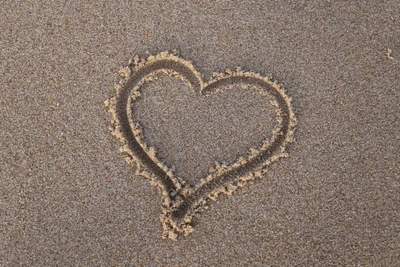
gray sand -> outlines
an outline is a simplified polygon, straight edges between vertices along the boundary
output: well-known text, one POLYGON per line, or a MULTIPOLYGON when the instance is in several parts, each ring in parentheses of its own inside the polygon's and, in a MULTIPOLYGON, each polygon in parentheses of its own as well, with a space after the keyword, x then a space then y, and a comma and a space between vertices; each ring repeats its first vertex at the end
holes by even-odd
MULTIPOLYGON (((0 12, 0 224, 0 266, 7 266, 329 266, 395 266, 400 259, 399 215, 400 203, 399 159, 400 3, 394 0, 383 2, 371 1, 302 3, 277 1, 207 3, 150 1, 119 4, 110 1, 88 4, 49 2, 27 2, 5 1, 0 12), (293 105, 298 122, 295 135, 296 141, 288 146, 289 157, 272 164, 266 176, 238 190, 231 196, 222 196, 195 220, 194 232, 176 242, 162 238, 160 193, 142 177, 135 177, 133 169, 119 152, 120 143, 110 134, 110 116, 102 102, 115 94, 114 85, 118 80, 118 71, 135 54, 143 56, 146 50, 155 53, 178 48, 182 57, 191 60, 207 81, 213 73, 240 66, 245 70, 273 76, 284 85, 293 105)), ((160 134, 151 136, 167 154, 172 152, 161 145, 160 134)), ((221 97, 221 111, 232 101, 221 97)), ((187 173, 191 163, 181 165, 182 173, 187 173)), ((252 99, 244 97, 236 99, 244 105, 252 99)), ((255 136, 247 136, 249 143, 257 141, 255 136)), ((226 161, 236 151, 229 149, 226 161)), ((258 116, 253 122, 264 123, 258 116)))

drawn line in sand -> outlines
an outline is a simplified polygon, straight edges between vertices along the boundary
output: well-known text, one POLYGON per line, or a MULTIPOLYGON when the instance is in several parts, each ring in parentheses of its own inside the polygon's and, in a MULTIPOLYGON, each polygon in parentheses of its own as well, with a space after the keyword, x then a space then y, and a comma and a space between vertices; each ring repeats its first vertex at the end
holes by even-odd
POLYGON ((112 115, 112 132, 122 143, 121 151, 125 154, 128 162, 136 166, 136 174, 147 177, 151 183, 161 189, 163 203, 161 220, 164 228, 163 237, 168 237, 174 240, 181 234, 187 235, 194 230, 191 224, 193 217, 199 212, 205 209, 208 201, 215 200, 221 192, 230 195, 239 187, 251 182, 256 178, 263 176, 267 166, 278 159, 288 156, 285 150, 286 145, 294 140, 293 137, 296 120, 291 105, 291 100, 286 94, 282 86, 268 78, 252 72, 244 72, 240 69, 233 71, 228 70, 224 73, 216 74, 210 82, 204 82, 200 74, 190 62, 168 52, 163 52, 157 55, 141 59, 137 56, 130 61, 128 66, 120 71, 122 79, 116 86, 116 96, 104 102, 112 115), (246 157, 240 157, 231 165, 218 164, 210 168, 208 176, 203 178, 194 187, 187 185, 184 179, 175 176, 172 170, 157 158, 155 148, 149 146, 144 142, 141 126, 134 120, 131 108, 133 103, 141 97, 140 92, 142 85, 155 79, 158 72, 180 79, 198 94, 205 96, 211 96, 218 93, 218 88, 225 86, 231 87, 239 85, 254 88, 273 105, 277 115, 277 126, 273 132, 272 138, 265 139, 260 147, 249 151, 246 157))

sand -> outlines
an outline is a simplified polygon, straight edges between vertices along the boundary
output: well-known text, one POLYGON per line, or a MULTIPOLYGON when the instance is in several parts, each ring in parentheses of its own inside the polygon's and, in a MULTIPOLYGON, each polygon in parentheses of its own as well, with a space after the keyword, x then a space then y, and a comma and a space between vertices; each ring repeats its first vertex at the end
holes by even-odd
MULTIPOLYGON (((400 258, 399 216, 400 190, 399 143, 400 18, 398 1, 332 2, 282 2, 262 1, 186 3, 155 1, 114 3, 105 1, 95 3, 25 2, 6 1, 2 6, 0 18, 0 148, 0 266, 331 266, 395 266, 400 258), (287 157, 269 165, 259 179, 238 189, 231 195, 222 194, 191 221, 193 231, 186 236, 179 234, 176 241, 163 237, 162 208, 162 193, 144 177, 136 174, 138 166, 129 165, 120 151, 121 143, 110 133, 111 117, 103 102, 115 96, 114 85, 120 81, 119 72, 136 54, 143 58, 173 49, 179 50, 179 57, 191 62, 204 81, 210 81, 214 72, 221 73, 241 67, 246 72, 260 73, 261 77, 271 77, 285 88, 297 120, 295 141, 286 146, 287 157)), ((218 120, 194 122, 167 117, 155 131, 156 117, 166 113, 159 109, 170 105, 174 113, 183 112, 201 120, 206 108, 176 103, 165 95, 158 98, 149 94, 136 106, 144 131, 144 141, 153 145, 166 165, 175 165, 180 177, 189 177, 194 165, 197 175, 188 183, 197 184, 213 160, 232 162, 242 151, 270 136, 275 124, 261 115, 273 114, 273 109, 264 110, 257 95, 247 95, 235 84, 234 93, 218 95, 212 104, 218 117, 230 116, 235 106, 247 107, 230 119, 237 124, 218 124, 218 120), (219 136, 213 134, 187 146, 175 145, 177 136, 160 134, 196 127, 207 122, 219 136), (243 130, 243 117, 249 125, 262 125, 243 130), (158 108, 152 108, 152 99, 161 101, 158 108), (229 133, 234 130, 237 140, 229 140, 229 133)), ((172 95, 197 103, 201 101, 189 95, 184 82, 176 86, 172 95)), ((155 90, 166 87, 161 83, 180 83, 162 78, 155 90)), ((201 127, 186 132, 193 134, 204 131, 201 127)))

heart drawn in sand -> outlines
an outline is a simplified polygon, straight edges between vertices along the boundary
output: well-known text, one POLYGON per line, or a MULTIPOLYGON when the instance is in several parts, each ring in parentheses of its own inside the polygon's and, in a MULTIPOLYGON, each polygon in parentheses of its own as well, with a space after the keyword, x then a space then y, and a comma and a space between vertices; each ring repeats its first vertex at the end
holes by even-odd
POLYGON ((122 143, 121 151, 125 154, 128 162, 136 165, 136 174, 148 178, 152 184, 161 189, 163 204, 163 212, 161 219, 164 228, 163 237, 174 239, 181 233, 186 235, 194 230, 191 224, 193 217, 205 208, 208 201, 216 199, 220 193, 231 194, 239 187, 241 187, 259 177, 263 176, 267 166, 282 157, 286 157, 285 146, 292 141, 296 120, 291 107, 291 101, 281 86, 270 79, 253 72, 244 72, 239 69, 220 74, 215 74, 212 80, 208 82, 204 82, 201 76, 190 62, 167 52, 163 53, 143 59, 136 57, 130 61, 128 67, 122 69, 120 73, 123 78, 116 87, 117 95, 105 102, 113 118, 112 132, 122 143), (168 166, 157 157, 156 148, 149 146, 144 140, 142 128, 132 111, 133 104, 141 98, 141 91, 144 85, 156 80, 159 74, 167 75, 183 81, 194 93, 203 96, 212 97, 217 94, 222 87, 239 87, 249 90, 255 90, 264 98, 266 103, 272 105, 276 113, 277 125, 271 134, 270 138, 264 139, 259 147, 251 148, 245 156, 239 157, 231 164, 218 164, 211 166, 209 173, 194 185, 190 185, 184 178, 178 177, 174 174, 173 166, 168 166))

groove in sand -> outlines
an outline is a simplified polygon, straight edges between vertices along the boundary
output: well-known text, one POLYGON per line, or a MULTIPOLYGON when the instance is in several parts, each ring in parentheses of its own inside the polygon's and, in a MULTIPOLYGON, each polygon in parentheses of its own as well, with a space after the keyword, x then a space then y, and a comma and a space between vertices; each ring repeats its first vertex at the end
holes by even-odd
POLYGON ((285 146, 292 141, 296 120, 291 107, 291 101, 281 86, 267 78, 252 72, 244 72, 239 69, 219 74, 215 74, 212 80, 206 83, 190 62, 168 52, 164 52, 144 59, 134 58, 127 67, 122 69, 120 73, 123 78, 116 87, 117 91, 116 97, 109 99, 105 103, 113 117, 112 132, 123 144, 121 150, 127 157, 128 162, 136 165, 136 174, 149 178, 150 182, 161 189, 163 202, 163 215, 161 220, 164 228, 163 237, 168 237, 175 240, 180 233, 187 234, 193 231, 191 224, 194 215, 204 209, 208 200, 215 200, 220 193, 231 194, 238 188, 262 176, 268 165, 282 157, 286 157, 285 146), (274 106, 277 116, 278 126, 274 129, 272 138, 264 140, 260 148, 250 149, 248 156, 239 158, 232 165, 219 165, 212 167, 208 176, 203 178, 195 187, 187 186, 184 180, 174 176, 173 171, 157 158, 155 149, 147 146, 143 139, 141 127, 134 119, 131 108, 133 102, 140 97, 140 87, 145 83, 155 79, 155 75, 160 72, 182 80, 198 94, 209 96, 218 93, 219 87, 239 85, 246 86, 251 85, 274 106))

